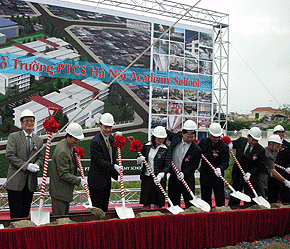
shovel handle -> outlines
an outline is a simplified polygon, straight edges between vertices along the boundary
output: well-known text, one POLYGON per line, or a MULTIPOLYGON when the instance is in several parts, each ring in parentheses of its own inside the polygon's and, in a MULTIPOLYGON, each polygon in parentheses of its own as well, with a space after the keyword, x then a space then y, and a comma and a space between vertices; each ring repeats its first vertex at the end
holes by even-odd
MULTIPOLYGON (((125 199, 124 190, 123 175, 122 165, 121 156, 121 151, 120 147, 117 147, 118 157, 118 162, 120 167, 121 167, 120 171, 119 175, 120 173, 120 180, 121 190, 121 194, 122 200, 126 200, 125 199)), ((124 201, 123 202, 124 205, 124 201)))
MULTIPOLYGON (((178 169, 174 163, 175 162, 171 161, 172 167, 176 174, 177 175, 180 177, 181 175, 178 169)), ((190 188, 184 179, 185 178, 181 178, 181 181, 189 193, 192 192, 190 188)))
POLYGON ((277 164, 275 164, 275 166, 285 171, 286 171, 286 168, 283 167, 277 164))
POLYGON ((51 142, 52 133, 50 132, 49 131, 47 139, 47 143, 46 147, 45 156, 43 172, 41 188, 41 191, 40 200, 43 200, 44 198, 44 192, 46 184, 46 179, 48 164, 50 150, 51 142))
MULTIPOLYGON (((165 197, 167 200, 171 202, 167 194, 162 186, 153 172, 150 167, 146 160, 142 161, 144 162, 146 167, 150 174, 153 178, 156 183, 157 181, 157 186, 158 186, 162 193, 165 197)), ((139 157, 140 156, 143 156, 141 152, 138 152, 139 157)))
POLYGON ((133 142, 135 140, 133 136, 128 136, 130 137, 126 137, 126 138, 129 142, 133 142))
POLYGON ((58 109, 54 107, 48 107, 48 112, 51 120, 54 118, 57 113, 58 109), (51 111, 55 111, 54 112, 52 115, 51 111))
MULTIPOLYGON (((232 150, 230 150, 230 153, 234 159, 240 170, 244 177, 246 177, 246 175, 242 167, 234 154, 232 150)), ((254 188, 249 180, 245 180, 248 184, 254 193, 256 196, 257 194, 254 188)))
MULTIPOLYGON (((76 153, 75 154, 77 160, 78 164, 78 165, 81 175, 82 179, 85 179, 85 176, 83 171, 83 167, 82 167, 79 155, 76 153)), ((87 198, 91 200, 89 192, 87 185, 88 184, 84 184, 84 186, 86 193, 87 198)))
MULTIPOLYGON (((215 168, 206 157, 202 154, 201 155, 202 157, 207 163, 215 172, 216 169, 215 168)), ((222 180, 227 186, 231 186, 230 185, 223 176, 219 174, 219 178, 222 179, 222 180)))

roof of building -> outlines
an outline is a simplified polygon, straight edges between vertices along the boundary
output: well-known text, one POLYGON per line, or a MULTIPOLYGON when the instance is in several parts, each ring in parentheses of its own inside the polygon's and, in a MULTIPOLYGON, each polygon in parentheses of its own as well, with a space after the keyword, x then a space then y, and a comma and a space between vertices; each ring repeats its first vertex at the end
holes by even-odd
POLYGON ((2 28, 12 26, 19 25, 19 24, 8 19, 1 17, 0 18, 0 28, 2 28))
POLYGON ((90 91, 93 93, 95 93, 99 92, 99 89, 96 88, 80 80, 76 80, 78 79, 74 80, 73 79, 72 83, 90 91))
POLYGON ((32 53, 37 52, 37 51, 26 46, 22 44, 18 43, 16 43, 12 44, 12 45, 28 52, 28 53, 32 53))
POLYGON ((31 96, 30 100, 35 101, 35 102, 47 107, 48 108, 50 107, 57 108, 57 110, 62 110, 60 109, 64 108, 59 105, 52 102, 51 101, 44 98, 38 95, 36 95, 32 97, 31 96))
POLYGON ((53 42, 43 38, 39 38, 36 40, 38 40, 45 43, 54 47, 58 47, 59 45, 53 42))
POLYGON ((274 109, 270 107, 258 107, 253 110, 252 111, 252 112, 257 111, 279 111, 279 109, 274 109))

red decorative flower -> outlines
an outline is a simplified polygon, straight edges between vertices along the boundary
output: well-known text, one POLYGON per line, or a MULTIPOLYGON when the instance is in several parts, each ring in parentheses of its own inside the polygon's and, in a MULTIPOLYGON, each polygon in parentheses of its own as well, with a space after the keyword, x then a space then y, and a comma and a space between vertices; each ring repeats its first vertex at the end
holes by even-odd
POLYGON ((55 133, 58 131, 59 127, 59 125, 56 120, 52 119, 48 120, 49 119, 46 119, 43 124, 44 129, 48 132, 55 133))
POLYGON ((227 144, 228 144, 232 141, 231 140, 228 136, 225 136, 220 139, 227 144))
POLYGON ((143 145, 139 140, 135 140, 129 143, 131 144, 129 146, 131 151, 134 152, 140 152, 142 150, 143 146, 143 145))
POLYGON ((113 146, 116 147, 123 148, 125 145, 125 138, 122 136, 116 136, 114 139, 113 146))
POLYGON ((84 158, 85 154, 84 149, 81 147, 75 147, 74 150, 77 155, 81 158, 84 158))
POLYGON ((193 142, 195 142, 198 146, 199 143, 197 139, 195 138, 194 137, 193 142))

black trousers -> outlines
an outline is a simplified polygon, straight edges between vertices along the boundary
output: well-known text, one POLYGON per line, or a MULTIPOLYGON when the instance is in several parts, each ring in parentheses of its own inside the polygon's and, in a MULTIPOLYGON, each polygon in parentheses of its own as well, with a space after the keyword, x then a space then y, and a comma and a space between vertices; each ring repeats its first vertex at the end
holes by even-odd
POLYGON ((268 199, 269 203, 276 203, 279 199, 279 195, 282 203, 290 203, 290 188, 286 187, 284 183, 272 177, 269 177, 268 186, 268 199))
POLYGON ((7 190, 8 194, 8 199, 10 211, 10 217, 11 219, 16 218, 27 218, 29 215, 33 196, 33 192, 31 192, 28 188, 28 183, 27 181, 22 191, 7 190))
POLYGON ((214 193, 216 206, 225 206, 225 199, 224 184, 222 180, 218 181, 206 182, 201 181, 201 198, 205 201, 212 207, 212 200, 211 195, 212 197, 212 190, 214 193))
POLYGON ((105 212, 107 212, 109 203, 111 187, 111 182, 108 182, 104 190, 98 190, 90 188, 89 187, 90 196, 92 201, 92 205, 95 207, 100 208, 105 212))
MULTIPOLYGON (((180 205, 181 193, 183 196, 186 208, 188 208, 193 205, 189 201, 193 199, 192 198, 190 194, 181 181, 180 181, 175 177, 170 176, 168 184, 168 195, 174 205, 180 205)), ((195 191, 195 188, 191 186, 190 185, 191 190, 194 194, 195 191)))

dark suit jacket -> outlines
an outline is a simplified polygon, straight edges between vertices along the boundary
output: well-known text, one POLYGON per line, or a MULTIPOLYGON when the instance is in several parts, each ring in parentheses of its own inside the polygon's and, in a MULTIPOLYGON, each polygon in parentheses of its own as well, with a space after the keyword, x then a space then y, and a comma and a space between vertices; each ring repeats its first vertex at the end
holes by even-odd
MULTIPOLYGON (((165 144, 164 146, 160 146, 157 153, 154 158, 154 173, 156 177, 160 172, 168 173, 171 167, 171 155, 170 151, 165 144)), ((151 147, 152 149, 152 143, 150 142, 148 142, 144 144, 142 149, 141 152, 144 157, 145 157, 147 162, 148 162, 148 157, 151 147)), ((144 165, 141 171, 141 179, 143 178, 145 171, 146 166, 144 165)), ((162 177, 162 181, 165 181, 166 179, 166 175, 163 179, 162 177)))
MULTIPOLYGON (((284 139, 283 138, 283 142, 276 158, 275 163, 286 168, 289 167, 290 167, 290 143, 284 139)), ((285 179, 290 180, 290 174, 289 174, 285 171, 277 167, 275 168, 285 179)))
POLYGON ((112 148, 112 153, 113 163, 110 162, 110 156, 106 145, 102 135, 100 131, 99 131, 92 140, 90 145, 91 159, 91 164, 90 169, 88 175, 88 184, 90 188, 97 190, 104 190, 107 185, 111 182, 111 177, 116 180, 118 179, 118 172, 114 169, 114 165, 116 162, 116 149, 113 145, 114 138, 110 133, 109 138, 109 142, 112 148))
MULTIPOLYGON (((224 175, 224 171, 228 168, 229 164, 229 147, 220 139, 217 144, 216 143, 213 147, 210 138, 208 137, 209 138, 204 138, 200 141, 199 146, 201 148, 202 152, 204 155, 211 163, 215 168, 216 168, 220 167, 222 175, 224 175)), ((203 183, 214 182, 220 182, 221 180, 220 178, 216 177, 216 176, 213 170, 204 159, 202 161, 200 169, 200 181, 203 183)))
MULTIPOLYGON (((192 189, 195 184, 194 175, 195 171, 199 166, 200 161, 201 157, 201 150, 199 146, 194 142, 192 142, 189 148, 182 161, 181 170, 184 174, 184 176, 185 180, 190 187, 192 189)), ((170 131, 167 131, 169 141, 171 141, 170 148, 172 153, 173 153, 173 149, 182 141, 182 132, 174 133, 170 131)), ((172 177, 176 178, 176 173, 171 168, 171 176, 169 177, 172 177)))
MULTIPOLYGON (((22 130, 17 132, 12 133, 9 135, 6 150, 6 157, 9 163, 7 178, 8 179, 31 157, 35 155, 39 149, 43 146, 43 142, 41 138, 39 138, 36 134, 32 133, 32 137, 31 142, 32 146, 29 155, 27 153, 27 143, 26 138, 22 130)), ((24 188, 27 178, 28 180, 28 187, 31 192, 35 191, 37 187, 37 173, 33 173, 27 170, 28 163, 24 168, 15 175, 12 179, 7 182, 6 187, 7 189, 16 191, 20 191, 24 188)), ((44 156, 42 150, 31 160, 31 163, 35 163, 39 165, 39 167, 43 167, 44 161, 44 156)))
MULTIPOLYGON (((251 181, 256 180, 260 177, 259 176, 265 167, 264 165, 265 155, 265 151, 263 147, 259 144, 253 147, 251 151, 249 156, 247 158, 244 154, 245 147, 248 141, 247 138, 241 137, 236 140, 232 141, 233 145, 233 148, 236 149, 236 155, 237 159, 245 172, 246 174, 247 172, 251 173, 251 181)), ((242 174, 239 169, 236 163, 233 165, 232 176, 233 179, 237 177, 242 177, 242 174)))

